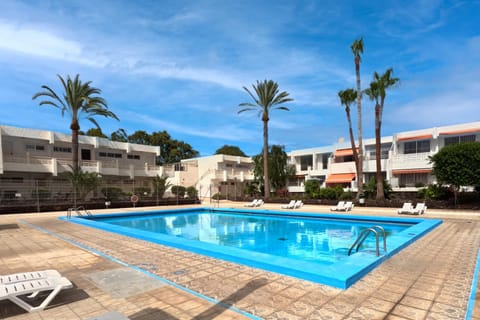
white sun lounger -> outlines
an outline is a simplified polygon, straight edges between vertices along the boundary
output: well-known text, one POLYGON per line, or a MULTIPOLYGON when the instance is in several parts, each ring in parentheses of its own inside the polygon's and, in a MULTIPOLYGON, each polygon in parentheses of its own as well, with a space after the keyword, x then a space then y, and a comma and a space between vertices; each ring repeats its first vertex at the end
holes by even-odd
POLYGON ((0 278, 0 284, 8 284, 17 282, 34 280, 39 279, 55 277, 61 277, 61 275, 58 271, 54 270, 41 270, 39 271, 34 271, 5 275, 1 275, 0 278))
POLYGON ((303 206, 303 202, 301 200, 297 200, 294 205, 293 208, 293 209, 297 209, 303 206))
POLYGON ((257 200, 256 205, 255 203, 254 207, 259 207, 263 205, 264 203, 265 202, 261 199, 257 200))
POLYGON ((29 312, 32 312, 42 310, 50 303, 61 290, 71 288, 72 284, 66 277, 52 277, 50 278, 38 279, 34 280, 17 282, 3 285, 0 285, 0 300, 9 300, 29 312), (28 298, 34 298, 41 292, 48 291, 52 290, 47 297, 43 300, 41 304, 35 307, 23 300, 18 296, 29 295, 28 298))
POLYGON ((413 214, 424 214, 426 212, 427 208, 428 207, 424 204, 426 203, 417 203, 415 208, 413 210, 413 214))
POLYGON ((414 208, 410 202, 404 202, 402 208, 401 207, 398 211, 398 214, 408 214, 412 213, 414 208))
POLYGON ((286 209, 293 209, 294 206, 296 202, 295 200, 291 200, 287 205, 282 205, 281 208, 286 209))
POLYGON ((253 207, 257 206, 257 202, 260 200, 255 199, 253 200, 251 201, 253 202, 243 205, 246 207, 253 207))
POLYGON ((344 211, 351 211, 353 209, 354 205, 352 201, 347 201, 349 202, 346 202, 344 207, 344 211))
POLYGON ((330 210, 333 211, 345 211, 345 201, 339 201, 335 207, 331 207, 330 210))

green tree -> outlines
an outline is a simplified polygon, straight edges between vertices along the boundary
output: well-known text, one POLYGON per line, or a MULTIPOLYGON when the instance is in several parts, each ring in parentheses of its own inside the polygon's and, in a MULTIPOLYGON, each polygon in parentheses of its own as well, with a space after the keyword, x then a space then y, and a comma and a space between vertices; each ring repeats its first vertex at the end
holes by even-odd
POLYGON ((200 156, 199 155, 199 152, 193 148, 190 144, 174 139, 169 135, 167 131, 160 132, 153 132, 149 138, 151 145, 158 146, 160 147, 160 156, 157 160, 159 165, 177 163, 184 159, 188 159, 200 156))
POLYGON ((72 185, 73 191, 74 208, 77 206, 77 199, 84 200, 89 193, 97 188, 101 184, 102 178, 95 172, 85 172, 80 168, 75 169, 73 166, 70 166, 71 171, 64 172, 63 174, 72 185))
MULTIPOLYGON (((270 173, 269 177, 270 181, 270 185, 277 190, 284 188, 287 184, 289 178, 295 176, 295 167, 287 164, 288 157, 285 151, 283 146, 273 145, 269 148, 268 159, 268 169, 270 173)), ((264 165, 263 156, 264 155, 260 154, 253 157, 254 165, 254 174, 255 180, 259 182, 261 188, 265 188, 265 184, 263 179, 264 165)))
POLYGON ((157 206, 158 204, 158 200, 159 198, 163 198, 164 194, 168 188, 172 186, 172 185, 168 180, 168 176, 162 176, 156 175, 156 176, 153 180, 153 185, 154 191, 156 195, 157 201, 157 206))
POLYGON ((106 100, 99 96, 102 90, 90 86, 91 80, 84 83, 79 79, 78 73, 73 80, 68 75, 66 81, 59 75, 57 75, 63 87, 63 96, 59 96, 56 92, 46 85, 40 87, 45 90, 34 94, 32 98, 33 100, 39 97, 44 97, 47 99, 40 101, 39 105, 49 105, 60 109, 62 114, 68 113, 70 117, 70 128, 72 132, 72 152, 73 170, 79 170, 79 148, 78 135, 80 128, 80 117, 84 116, 98 128, 100 127, 93 116, 101 116, 113 118, 118 120, 118 117, 112 112, 108 108, 106 100))
POLYGON ((357 178, 357 186, 358 190, 357 195, 357 200, 363 192, 363 140, 362 117, 362 110, 361 106, 362 94, 361 86, 360 67, 361 55, 364 51, 363 38, 355 40, 350 47, 352 52, 354 56, 355 69, 356 73, 357 113, 357 124, 359 149, 358 153, 357 178))
POLYGON ((376 201, 383 201, 385 197, 384 191, 383 180, 381 169, 381 132, 382 118, 387 89, 389 89, 398 83, 399 79, 392 77, 394 69, 390 68, 385 71, 385 73, 381 75, 374 71, 373 81, 370 83, 370 87, 364 91, 375 104, 375 137, 376 159, 376 176, 377 186, 376 201))
POLYGON ((235 156, 247 157, 247 155, 237 146, 227 145, 225 145, 215 151, 216 156, 217 155, 219 154, 235 156))
POLYGON ((359 160, 359 153, 357 150, 352 126, 350 110, 350 106, 354 103, 357 98, 357 92, 353 89, 348 89, 337 92, 341 103, 345 108, 346 115, 349 128, 349 132, 354 161, 355 162, 357 178, 357 184, 358 190, 357 195, 357 199, 363 191, 362 164, 359 160))
POLYGON ((293 99, 288 97, 289 93, 283 91, 279 93, 278 84, 271 80, 260 82, 257 79, 257 85, 252 85, 255 95, 246 87, 242 87, 250 96, 253 99, 254 103, 246 102, 239 104, 240 109, 238 113, 254 110, 259 110, 259 114, 263 122, 263 157, 264 167, 263 171, 264 177, 264 198, 268 199, 270 195, 270 190, 268 164, 268 123, 271 110, 276 109, 289 111, 289 109, 281 104, 293 101, 293 99))
POLYGON ((107 138, 108 140, 108 137, 104 134, 100 128, 92 128, 88 130, 87 131, 85 135, 95 137, 107 138))
POLYGON ((313 179, 305 181, 305 192, 309 198, 318 198, 320 194, 320 188, 321 188, 319 180, 313 179))
POLYGON ((455 206, 457 203, 457 193, 461 186, 473 186, 478 188, 480 185, 480 142, 469 142, 450 145, 443 148, 437 153, 429 158, 433 166, 432 174, 435 175, 439 183, 453 186, 455 206))
POLYGON ((133 134, 128 136, 128 142, 133 143, 145 145, 151 145, 151 142, 150 135, 146 132, 142 130, 138 130, 133 133, 133 134))
POLYGON ((126 142, 128 142, 128 137, 125 130, 121 128, 111 133, 110 138, 111 141, 126 142))

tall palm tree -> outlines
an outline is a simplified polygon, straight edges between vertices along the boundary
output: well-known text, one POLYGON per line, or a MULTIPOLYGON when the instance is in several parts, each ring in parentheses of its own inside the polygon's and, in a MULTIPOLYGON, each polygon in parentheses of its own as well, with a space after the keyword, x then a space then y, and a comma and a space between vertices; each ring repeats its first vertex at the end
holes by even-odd
POLYGON ((264 196, 266 200, 270 195, 270 184, 268 172, 268 124, 270 111, 276 109, 289 111, 289 109, 281 104, 283 104, 294 100, 288 97, 290 94, 284 91, 279 93, 278 84, 271 80, 261 82, 257 80, 257 84, 252 86, 256 95, 255 95, 246 87, 242 87, 250 96, 253 99, 254 103, 248 102, 240 103, 238 107, 244 107, 237 112, 240 113, 247 111, 259 109, 259 114, 263 122, 263 136, 264 182, 264 196))
POLYGON ((370 87, 364 91, 374 103, 375 101, 375 137, 376 159, 376 174, 377 190, 376 201, 383 201, 385 196, 384 193, 383 178, 381 170, 381 132, 382 118, 387 89, 389 89, 399 82, 399 78, 392 77, 394 69, 390 68, 386 70, 384 74, 380 75, 374 71, 373 80, 370 84, 370 87))
POLYGON ((352 127, 351 117, 350 110, 350 106, 354 103, 357 98, 357 92, 353 89, 345 89, 347 90, 342 90, 337 93, 340 99, 341 105, 345 106, 345 110, 347 118, 349 128, 349 132, 352 150, 356 168, 357 180, 360 180, 361 175, 359 175, 360 165, 359 159, 352 127))
POLYGON ((363 145, 362 122, 361 100, 362 98, 361 83, 360 72, 360 68, 361 54, 363 54, 364 49, 363 42, 363 38, 355 40, 350 47, 354 56, 355 68, 356 72, 357 106, 357 119, 358 123, 357 127, 358 133, 358 142, 359 144, 357 178, 358 176, 357 186, 358 190, 357 195, 357 200, 363 192, 363 145))
POLYGON ((59 96, 56 92, 46 85, 40 87, 46 91, 37 92, 32 98, 33 100, 41 96, 47 99, 40 101, 39 105, 50 105, 60 109, 63 117, 66 111, 69 115, 71 121, 70 128, 72 131, 72 154, 73 170, 78 172, 79 166, 78 152, 79 146, 78 138, 80 127, 79 121, 81 116, 85 116, 90 121, 98 128, 100 128, 93 116, 99 116, 110 117, 118 120, 118 117, 112 112, 108 110, 107 102, 102 97, 98 96, 101 92, 100 88, 90 87, 91 81, 83 83, 77 74, 73 80, 68 75, 66 81, 59 75, 57 75, 63 87, 63 96, 59 96))

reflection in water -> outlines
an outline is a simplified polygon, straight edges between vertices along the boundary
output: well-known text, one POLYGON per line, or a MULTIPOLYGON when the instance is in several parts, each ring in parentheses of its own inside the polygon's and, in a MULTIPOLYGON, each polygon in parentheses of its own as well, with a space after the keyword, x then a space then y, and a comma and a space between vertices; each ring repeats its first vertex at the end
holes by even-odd
MULTIPOLYGON (((313 219, 303 218, 299 219, 257 215, 253 217, 245 215, 214 213, 201 213, 166 215, 114 218, 102 220, 104 222, 137 229, 179 237, 192 240, 232 247, 284 257, 329 264, 346 257, 348 249, 363 229, 372 226, 371 221, 367 224, 361 222, 313 219)), ((384 227, 388 237, 403 230, 410 226, 389 224, 385 224, 384 227)), ((364 247, 374 247, 376 242, 373 234, 364 243, 364 247)))

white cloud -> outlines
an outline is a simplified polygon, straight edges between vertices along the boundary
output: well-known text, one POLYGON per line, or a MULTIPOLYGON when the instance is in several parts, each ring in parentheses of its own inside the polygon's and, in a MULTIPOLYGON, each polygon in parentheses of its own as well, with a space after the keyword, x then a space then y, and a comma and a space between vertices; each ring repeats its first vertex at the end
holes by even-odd
POLYGON ((68 61, 90 66, 99 66, 103 65, 102 60, 97 57, 96 59, 89 59, 85 57, 81 44, 75 41, 64 39, 57 35, 44 30, 40 30, 32 26, 17 25, 0 20, 0 49, 17 52, 23 54, 68 61))

